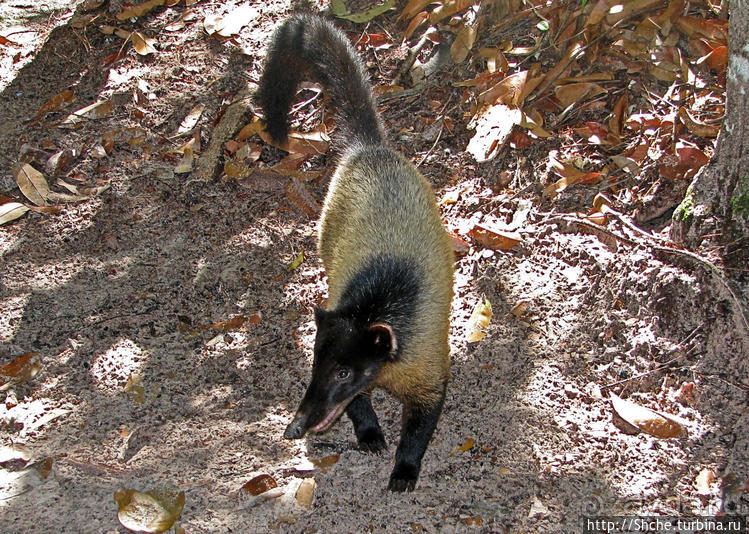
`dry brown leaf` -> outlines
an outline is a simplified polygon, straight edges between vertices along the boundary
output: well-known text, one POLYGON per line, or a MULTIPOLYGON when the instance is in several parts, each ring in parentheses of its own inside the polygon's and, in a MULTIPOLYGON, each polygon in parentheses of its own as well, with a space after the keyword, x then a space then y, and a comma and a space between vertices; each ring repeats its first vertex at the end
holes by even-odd
POLYGON ((147 55, 153 53, 157 51, 154 45, 156 44, 156 40, 152 38, 145 36, 139 32, 136 31, 131 34, 131 39, 133 43, 133 46, 138 54, 143 55, 147 55))
POLYGON ((457 256, 462 256, 468 253, 470 249, 470 244, 466 241, 460 237, 450 232, 450 237, 452 245, 453 251, 457 256))
POLYGON ((14 174, 15 180, 19 188, 26 198, 34 204, 38 206, 46 206, 50 193, 49 186, 43 174, 30 165, 25 163, 23 164, 14 166, 14 174))
POLYGON ((238 141, 242 141, 254 135, 260 133, 264 129, 265 125, 263 121, 257 116, 254 116, 250 123, 246 124, 234 138, 238 141))
POLYGON ((614 135, 618 137, 622 135, 625 113, 627 113, 628 103, 628 94, 625 92, 619 99, 613 109, 609 121, 609 129, 614 135))
POLYGON ((563 85, 555 88, 554 92, 556 97, 560 101, 562 108, 566 108, 572 105, 580 102, 586 99, 592 98, 602 93, 608 92, 604 88, 597 84, 590 82, 582 82, 563 85))
POLYGON ((19 44, 1 35, 0 36, 0 45, 5 46, 11 45, 16 46, 20 46, 19 44))
POLYGON ((152 490, 144 493, 128 488, 123 488, 115 491, 114 498, 118 505, 118 519, 124 527, 132 531, 154 533, 164 532, 172 527, 181 514, 184 506, 185 498, 184 490, 178 493, 169 491, 160 491, 152 490))
POLYGON ((138 404, 143 404, 145 401, 145 389, 142 383, 142 377, 136 373, 130 375, 126 383, 124 390, 125 393, 138 404))
POLYGON ((107 99, 95 103, 80 109, 69 115, 57 126, 61 128, 74 128, 80 126, 84 121, 84 119, 101 119, 108 115, 112 109, 112 103, 111 99, 107 99))
POLYGON ((244 315, 238 315, 227 321, 221 321, 213 323, 210 326, 211 328, 216 329, 231 330, 240 327, 245 321, 244 315))
POLYGON ((709 162, 710 158, 701 150, 695 147, 683 145, 681 142, 677 143, 676 154, 665 154, 660 158, 659 173, 665 178, 674 180, 677 179, 687 179, 691 178, 705 165, 709 162))
POLYGON ((205 107, 202 103, 198 104, 191 109, 185 117, 178 128, 177 134, 183 134, 193 129, 197 123, 201 116, 205 107))
POLYGON ((430 14, 429 20, 432 25, 463 10, 476 3, 476 0, 442 0, 439 4, 430 14))
POLYGON ((67 104, 71 103, 75 99, 73 92, 70 90, 65 90, 46 101, 37 112, 35 117, 37 120, 47 113, 59 110, 67 104))
POLYGON ((427 21, 429 17, 429 13, 425 11, 422 11, 416 15, 410 22, 404 33, 403 37, 403 41, 407 40, 419 26, 427 21))
POLYGON ((29 211, 29 207, 17 202, 7 202, 0 205, 0 225, 4 224, 19 218, 29 211))
POLYGON ((481 103, 492 105, 496 103, 500 103, 508 106, 517 107, 522 105, 521 95, 524 93, 524 89, 528 78, 529 71, 525 70, 511 75, 504 78, 488 89, 480 93, 477 100, 481 103))
POLYGON ((277 487, 277 481, 270 475, 264 473, 253 478, 244 484, 240 490, 249 492, 251 495, 256 496, 269 490, 277 487))
POLYGON ((458 32, 453 43, 450 48, 451 57, 455 63, 462 63, 468 56, 476 38, 477 30, 476 26, 463 26, 458 32))
POLYGON ((294 205, 304 213, 312 217, 318 214, 321 210, 320 206, 304 184, 304 183, 295 177, 291 177, 288 185, 286 189, 286 196, 294 205))
POLYGON ((338 462, 341 456, 337 454, 333 454, 324 457, 318 460, 313 460, 311 461, 315 468, 323 470, 330 467, 338 462))
POLYGON ((693 118, 687 109, 682 106, 678 112, 678 117, 691 133, 699 136, 712 138, 717 136, 720 130, 719 126, 708 125, 693 118))
POLYGON ((148 1, 129 7, 117 14, 117 19, 121 21, 132 18, 136 18, 142 16, 158 6, 164 5, 165 0, 148 0, 148 1))
POLYGON ((297 490, 295 497, 298 504, 304 508, 309 508, 311 504, 313 498, 316 485, 314 478, 305 478, 302 482, 297 490))
POLYGON ((522 237, 517 232, 507 231, 495 228, 489 225, 478 224, 467 233, 480 244, 488 248, 505 251, 510 249, 522 241, 522 237))
POLYGON ((490 301, 486 298, 485 299, 477 303, 473 310, 466 327, 467 334, 466 338, 467 342, 471 343, 479 341, 485 337, 487 328, 491 322, 492 312, 492 306, 490 301))
POLYGON ((475 444, 475 440, 473 438, 469 437, 464 441, 464 443, 457 448, 458 453, 459 452, 466 452, 473 448, 475 444))
POLYGON ((613 409, 620 418, 630 425, 644 432, 659 438, 671 438, 680 436, 683 431, 682 425, 670 416, 663 414, 621 398, 611 392, 610 397, 613 409))
POLYGON ((430 4, 433 0, 410 0, 396 20, 398 21, 404 19, 410 19, 423 10, 426 6, 430 4))
POLYGON ((4 391, 12 385, 23 383, 33 378, 38 372, 40 368, 38 353, 24 353, 8 363, 0 366, 0 391, 4 391))

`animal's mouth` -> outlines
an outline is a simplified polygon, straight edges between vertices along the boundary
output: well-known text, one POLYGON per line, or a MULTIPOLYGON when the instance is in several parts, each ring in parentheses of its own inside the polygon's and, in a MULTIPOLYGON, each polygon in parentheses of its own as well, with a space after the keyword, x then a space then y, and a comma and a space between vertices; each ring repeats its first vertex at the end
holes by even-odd
POLYGON ((312 431, 318 433, 325 431, 341 414, 348 403, 350 399, 345 400, 347 401, 342 402, 335 406, 321 422, 311 428, 312 431))

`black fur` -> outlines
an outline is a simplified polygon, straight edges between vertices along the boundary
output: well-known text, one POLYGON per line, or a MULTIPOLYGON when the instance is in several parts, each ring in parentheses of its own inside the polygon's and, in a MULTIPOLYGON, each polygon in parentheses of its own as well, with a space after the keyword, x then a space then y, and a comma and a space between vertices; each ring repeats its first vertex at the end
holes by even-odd
POLYGON ((384 144, 385 135, 365 69, 358 55, 342 32, 323 19, 308 14, 298 14, 285 21, 274 33, 268 52, 264 72, 260 82, 258 98, 264 112, 268 131, 275 140, 282 142, 286 140, 289 129, 288 113, 300 83, 308 79, 322 84, 331 100, 331 107, 338 115, 338 139, 342 146, 384 144))
POLYGON ((413 262, 400 258, 379 256, 374 258, 353 276, 346 288, 336 312, 344 317, 349 317, 362 324, 381 322, 387 323, 393 328, 398 345, 396 356, 403 349, 402 342, 409 339, 420 289, 417 266, 413 262))

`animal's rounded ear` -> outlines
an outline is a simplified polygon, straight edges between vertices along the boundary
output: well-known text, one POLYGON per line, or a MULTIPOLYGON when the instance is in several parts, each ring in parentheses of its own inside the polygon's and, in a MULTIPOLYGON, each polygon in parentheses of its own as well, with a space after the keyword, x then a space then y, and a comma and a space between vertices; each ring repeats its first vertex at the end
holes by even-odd
POLYGON ((385 323, 373 323, 368 326, 368 331, 371 336, 371 340, 376 353, 380 355, 383 359, 395 360, 397 351, 397 342, 395 334, 391 326, 385 323))

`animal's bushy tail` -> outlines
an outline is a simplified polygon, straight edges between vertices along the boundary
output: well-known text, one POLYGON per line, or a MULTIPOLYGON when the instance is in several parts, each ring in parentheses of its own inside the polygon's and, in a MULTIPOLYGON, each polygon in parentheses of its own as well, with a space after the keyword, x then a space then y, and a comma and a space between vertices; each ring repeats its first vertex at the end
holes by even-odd
POLYGON ((300 83, 305 80, 311 80, 321 84, 330 97, 331 107, 335 113, 339 132, 337 137, 344 146, 382 144, 385 140, 385 135, 365 69, 358 55, 343 33, 325 19, 310 14, 297 14, 285 21, 275 32, 270 43, 260 84, 258 97, 264 112, 268 131, 275 140, 281 142, 286 141, 289 130, 288 113, 300 83))

